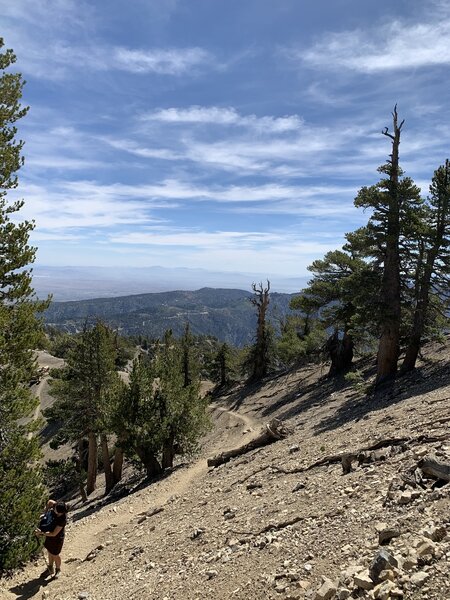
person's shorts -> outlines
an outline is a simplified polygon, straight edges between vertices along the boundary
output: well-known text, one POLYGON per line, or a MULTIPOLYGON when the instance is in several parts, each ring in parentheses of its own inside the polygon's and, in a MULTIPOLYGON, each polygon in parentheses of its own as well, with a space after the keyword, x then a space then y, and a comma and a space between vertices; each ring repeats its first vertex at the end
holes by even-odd
POLYGON ((47 537, 45 540, 44 546, 48 551, 51 554, 56 556, 60 554, 63 546, 64 540, 64 538, 52 537, 47 537))

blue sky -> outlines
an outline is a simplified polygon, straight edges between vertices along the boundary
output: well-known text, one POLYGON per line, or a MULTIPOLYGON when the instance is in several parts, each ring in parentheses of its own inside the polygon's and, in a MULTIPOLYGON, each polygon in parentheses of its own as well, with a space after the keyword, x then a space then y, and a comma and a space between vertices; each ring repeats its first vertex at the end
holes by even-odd
POLYGON ((37 265, 151 266, 188 267, 296 277, 305 275, 308 263, 342 244, 344 234, 364 223, 368 215, 352 206, 358 188, 377 182, 377 170, 389 153, 389 140, 380 134, 395 103, 406 120, 400 149, 402 167, 426 193, 432 172, 449 156, 450 140, 450 6, 447 1, 415 0, 131 0, 0 0, 2 19, 1 35, 18 57, 16 67, 27 81, 24 100, 31 108, 18 133, 26 143, 18 193, 26 202, 21 216, 37 221, 31 241, 38 246, 37 265))

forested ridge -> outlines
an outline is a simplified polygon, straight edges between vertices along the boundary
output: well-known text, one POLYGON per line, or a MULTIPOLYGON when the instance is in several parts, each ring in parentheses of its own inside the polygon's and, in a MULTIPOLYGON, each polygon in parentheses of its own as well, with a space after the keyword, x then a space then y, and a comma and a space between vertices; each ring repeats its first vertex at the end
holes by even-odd
MULTIPOLYGON (((181 335, 187 321, 196 335, 210 335, 235 346, 242 346, 252 342, 257 317, 249 301, 252 292, 242 290, 204 288, 196 291, 179 291, 155 293, 71 302, 53 302, 44 314, 45 321, 50 325, 71 333, 81 330, 86 320, 94 321, 98 316, 112 326, 119 329, 123 335, 157 337, 163 336, 165 330, 170 328, 177 337, 181 335)), ((275 293, 272 298, 269 314, 276 327, 278 319, 292 312, 288 306, 294 294, 275 293)))

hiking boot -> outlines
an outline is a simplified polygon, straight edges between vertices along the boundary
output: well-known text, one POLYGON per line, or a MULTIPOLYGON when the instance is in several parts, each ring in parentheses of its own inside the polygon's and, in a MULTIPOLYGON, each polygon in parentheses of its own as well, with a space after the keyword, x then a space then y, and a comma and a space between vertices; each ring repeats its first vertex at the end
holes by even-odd
POLYGON ((46 578, 54 575, 54 568, 53 566, 51 567, 47 567, 47 569, 41 573, 39 577, 42 578, 46 578))
POLYGON ((62 571, 58 568, 56 568, 55 573, 53 576, 53 579, 58 579, 59 575, 60 577, 60 571, 62 571))

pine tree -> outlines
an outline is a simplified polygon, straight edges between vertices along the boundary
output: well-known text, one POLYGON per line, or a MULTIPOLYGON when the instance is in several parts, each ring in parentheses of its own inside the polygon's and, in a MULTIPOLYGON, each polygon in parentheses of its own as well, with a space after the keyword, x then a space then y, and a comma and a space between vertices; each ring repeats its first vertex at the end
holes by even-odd
POLYGON ((109 414, 116 389, 119 385, 117 373, 115 369, 116 350, 114 333, 103 323, 98 322, 91 329, 86 325, 81 335, 77 338, 75 347, 68 355, 66 372, 61 379, 55 381, 52 387, 52 393, 58 400, 48 413, 51 418, 62 420, 63 425, 59 433, 60 442, 69 441, 79 444, 85 438, 88 442, 87 495, 95 489, 97 476, 99 435, 101 440, 107 492, 113 483, 109 459, 109 452, 106 435, 109 429, 109 414))
POLYGON ((270 301, 270 283, 268 280, 265 288, 261 282, 259 285, 253 282, 252 287, 254 295, 250 300, 257 310, 257 326, 256 330, 255 341, 249 352, 245 362, 244 369, 250 373, 250 380, 254 381, 258 381, 265 377, 268 373, 273 360, 274 348, 273 331, 267 321, 267 313, 270 301))
MULTIPOLYGON (((314 275, 300 297, 310 308, 315 308, 323 327, 331 332, 324 345, 331 362, 329 376, 341 374, 349 370, 352 364, 356 340, 363 344, 374 329, 375 324, 372 318, 373 311, 372 307, 379 283, 379 278, 374 267, 361 258, 357 248, 353 246, 351 236, 347 236, 348 242, 343 249, 328 252, 323 259, 314 261, 308 268, 314 275)), ((357 234, 360 240, 362 231, 357 234)))
POLYGON ((189 455, 196 451, 200 437, 204 434, 208 426, 207 403, 200 395, 199 368, 191 363, 191 382, 186 386, 185 357, 183 351, 183 341, 177 343, 170 330, 165 334, 163 342, 156 346, 154 356, 150 359, 143 357, 134 361, 129 384, 116 404, 116 432, 126 453, 131 456, 137 455, 145 468, 148 476, 152 477, 173 466, 175 454, 189 455))
POLYGON ((301 314, 289 314, 280 319, 280 330, 281 334, 276 343, 276 348, 277 358, 286 366, 298 365, 302 362, 307 362, 317 360, 321 353, 321 349, 325 341, 326 331, 321 320, 319 319, 317 301, 309 296, 303 294, 293 298, 290 303, 290 309, 293 311, 299 311, 301 314))
MULTIPOLYGON (((15 567, 20 562, 28 558, 36 546, 33 534, 33 528, 41 508, 44 492, 36 462, 39 455, 38 440, 33 434, 33 421, 23 425, 25 417, 30 417, 37 403, 30 391, 28 383, 36 372, 36 365, 32 349, 37 347, 41 336, 41 328, 36 316, 48 303, 37 301, 32 288, 31 270, 26 267, 35 259, 35 249, 28 245, 29 236, 35 224, 27 221, 19 223, 14 217, 23 206, 23 201, 8 202, 7 193, 18 186, 17 172, 23 164, 22 152, 23 142, 16 140, 16 122, 26 115, 28 109, 21 106, 20 102, 24 83, 20 74, 6 71, 17 60, 12 50, 0 52, 0 301, 0 571, 15 567)), ((0 37, 0 51, 4 45, 0 37)))
POLYGON ((410 178, 402 177, 403 173, 399 165, 399 149, 401 133, 404 121, 398 122, 397 107, 393 112, 393 133, 386 127, 382 133, 392 140, 392 152, 387 163, 379 168, 379 172, 387 176, 374 186, 361 188, 355 201, 355 206, 373 209, 367 229, 373 240, 373 246, 377 248, 376 253, 380 256, 383 267, 380 294, 380 338, 377 359, 377 386, 395 377, 400 349, 401 321, 401 246, 402 238, 410 239, 411 235, 410 226, 415 223, 414 213, 421 205, 420 191, 410 178))
POLYGON ((228 385, 231 381, 235 370, 235 351, 226 343, 222 343, 212 360, 210 371, 210 375, 213 381, 215 381, 221 387, 228 385))
POLYGON ((190 326, 187 321, 183 335, 181 338, 180 343, 182 351, 182 367, 183 373, 184 387, 188 387, 192 382, 195 377, 193 370, 195 362, 193 342, 194 342, 193 337, 190 330, 190 326))
POLYGON ((416 227, 416 235, 407 248, 412 268, 413 279, 408 286, 408 290, 414 290, 410 303, 412 310, 412 317, 407 339, 407 346, 404 360, 401 367, 401 374, 406 373, 414 369, 428 321, 433 319, 431 313, 434 308, 444 309, 442 302, 442 298, 448 288, 450 269, 450 163, 447 159, 446 164, 441 166, 435 171, 430 188, 430 195, 423 211, 420 227, 416 227))
POLYGON ((126 455, 132 458, 137 456, 145 469, 149 478, 159 475, 162 471, 159 455, 162 444, 162 436, 158 408, 158 397, 156 393, 151 365, 146 357, 140 356, 134 360, 128 385, 123 388, 121 394, 117 396, 114 413, 113 424, 117 437, 117 443, 126 455))

